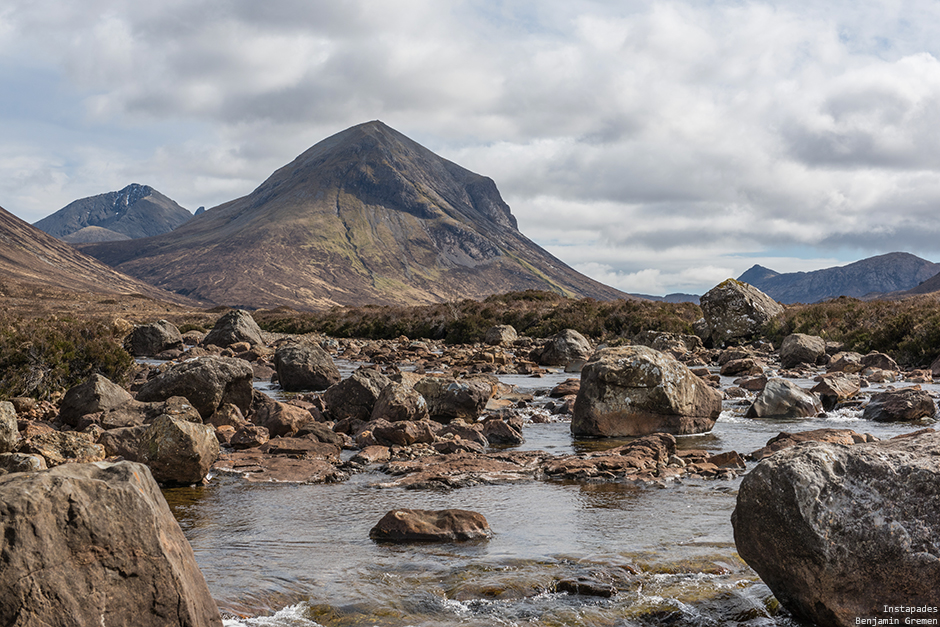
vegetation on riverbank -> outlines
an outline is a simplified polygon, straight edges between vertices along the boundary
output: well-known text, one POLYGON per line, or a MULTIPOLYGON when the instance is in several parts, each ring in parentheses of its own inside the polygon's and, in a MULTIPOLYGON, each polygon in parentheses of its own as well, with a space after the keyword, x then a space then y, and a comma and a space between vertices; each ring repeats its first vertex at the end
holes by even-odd
POLYGON ((770 322, 765 331, 765 337, 777 346, 790 333, 802 333, 819 336, 827 340, 844 343, 845 349, 864 354, 873 351, 886 353, 903 366, 927 366, 940 355, 940 301, 932 296, 895 301, 866 301, 845 297, 809 305, 789 305, 783 314, 770 322))
POLYGON ((702 316, 699 306, 689 303, 668 303, 645 301, 599 301, 592 299, 568 299, 552 292, 527 290, 491 296, 481 301, 467 300, 412 307, 394 306, 369 306, 353 308, 334 308, 324 312, 304 313, 288 310, 259 311, 252 314, 264 330, 286 333, 320 332, 335 337, 357 337, 373 339, 390 339, 402 336, 412 338, 443 339, 450 343, 472 343, 482 341, 488 328, 497 325, 512 325, 521 336, 548 337, 567 328, 571 328, 596 341, 608 341, 620 337, 631 337, 644 330, 692 333, 692 323, 702 316))
POLYGON ((100 374, 119 384, 126 383, 134 367, 134 360, 122 347, 120 333, 115 327, 98 320, 69 318, 20 316, 0 311, 0 398, 23 396, 46 399, 86 380, 94 374, 100 374))

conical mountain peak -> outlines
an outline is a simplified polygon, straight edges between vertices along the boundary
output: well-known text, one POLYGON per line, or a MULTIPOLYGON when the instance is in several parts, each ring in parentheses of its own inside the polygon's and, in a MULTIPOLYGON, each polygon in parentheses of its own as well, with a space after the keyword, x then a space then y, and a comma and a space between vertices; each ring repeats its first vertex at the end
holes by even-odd
POLYGON ((371 121, 345 130, 319 142, 273 174, 247 196, 216 207, 170 233, 141 243, 115 242, 84 247, 88 252, 132 275, 171 290, 219 304, 249 307, 291 306, 306 309, 343 304, 417 304, 460 298, 476 298, 517 289, 548 289, 568 295, 611 299, 625 295, 575 272, 522 235, 493 181, 443 158, 381 122, 371 121))

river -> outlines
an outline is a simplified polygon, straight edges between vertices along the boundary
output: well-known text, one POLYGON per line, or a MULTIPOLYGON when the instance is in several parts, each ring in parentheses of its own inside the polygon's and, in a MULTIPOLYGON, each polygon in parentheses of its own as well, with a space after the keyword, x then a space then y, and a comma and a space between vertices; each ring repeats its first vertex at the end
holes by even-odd
MULTIPOLYGON (((365 471, 342 483, 322 485, 250 484, 232 475, 215 477, 206 487, 165 490, 166 497, 191 545, 227 627, 400 626, 555 626, 710 625, 800 626, 780 610, 770 592, 736 554, 730 520, 740 480, 684 480, 663 486, 643 487, 620 483, 590 484, 536 481, 436 491, 373 487, 385 475, 365 471), (368 531, 390 509, 470 509, 484 514, 493 530, 493 538, 477 543, 396 545, 373 543, 368 531), (609 598, 571 595, 553 590, 556 580, 585 577, 614 586, 618 592, 609 598)), ((743 407, 728 403, 711 434, 678 438, 680 447, 745 453, 759 448, 780 431, 801 431, 825 427, 847 428, 884 438, 918 429, 924 425, 887 425, 861 420, 858 411, 843 410, 823 418, 781 421, 743 419, 743 407)), ((561 454, 618 445, 623 442, 574 441, 567 423, 526 424, 526 443, 516 448, 561 454)), ((543 379, 507 378, 524 391, 542 391, 568 376, 560 373, 543 379)), ((940 386, 922 386, 936 392, 940 386)))

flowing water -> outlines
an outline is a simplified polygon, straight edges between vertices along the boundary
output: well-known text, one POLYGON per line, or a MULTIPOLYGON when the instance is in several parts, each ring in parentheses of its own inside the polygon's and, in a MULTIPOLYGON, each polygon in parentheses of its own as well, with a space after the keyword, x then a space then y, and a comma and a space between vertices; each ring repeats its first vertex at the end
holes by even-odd
MULTIPOLYGON (((286 627, 384 625, 396 626, 559 625, 600 626, 660 625, 800 625, 779 609, 770 592, 736 554, 730 520, 740 480, 685 480, 664 486, 640 487, 622 483, 588 484, 536 481, 438 491, 373 488, 384 475, 366 471, 343 483, 323 485, 249 484, 236 477, 217 477, 206 487, 165 492, 229 627, 256 626, 286 627), (495 535, 489 540, 475 543, 390 545, 371 542, 368 531, 390 509, 470 509, 485 515, 495 535), (611 597, 574 596, 555 590, 555 581, 580 577, 611 585, 618 591, 611 597)), ((923 425, 884 425, 860 420, 858 412, 842 411, 825 418, 791 421, 749 420, 740 416, 744 408, 728 405, 711 434, 679 438, 679 447, 746 452, 758 449, 781 430, 800 431, 824 427, 849 428, 883 438, 917 429, 923 425)), ((524 450, 543 450, 558 455, 617 445, 623 442, 573 441, 567 423, 526 424, 524 450)), ((523 388, 537 385, 546 390, 566 376, 551 378, 509 380, 523 388)))

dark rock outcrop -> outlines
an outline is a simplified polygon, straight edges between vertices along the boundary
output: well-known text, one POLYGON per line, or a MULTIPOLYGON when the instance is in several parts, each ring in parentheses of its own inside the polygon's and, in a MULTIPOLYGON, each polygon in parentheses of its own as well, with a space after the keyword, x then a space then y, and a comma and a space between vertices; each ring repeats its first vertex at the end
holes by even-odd
POLYGON ((839 627, 859 624, 857 619, 938 619, 935 612, 914 609, 906 610, 899 616, 886 608, 936 608, 940 573, 940 455, 940 433, 930 432, 916 436, 851 446, 815 443, 793 446, 762 461, 742 480, 732 521, 738 554, 757 572, 779 601, 799 618, 819 624, 839 627))
POLYGON ((222 627, 221 618, 190 547, 146 466, 122 461, 116 464, 71 464, 44 471, 0 477, 0 536, 4 537, 3 556, 0 565, 0 625, 64 627, 107 624, 133 626, 222 627))
POLYGON ((435 510, 397 509, 389 512, 370 530, 370 539, 382 542, 447 542, 488 539, 492 533, 484 516, 476 512, 457 509, 435 510))
POLYGON ((691 372, 685 365, 662 353, 642 346, 600 349, 584 367, 571 425, 572 434, 579 436, 618 437, 644 435, 657 432, 677 434, 703 433, 711 430, 721 411, 721 394, 691 372))

